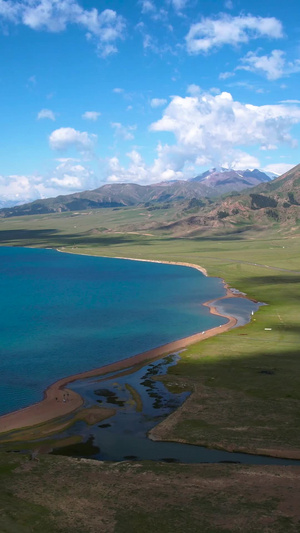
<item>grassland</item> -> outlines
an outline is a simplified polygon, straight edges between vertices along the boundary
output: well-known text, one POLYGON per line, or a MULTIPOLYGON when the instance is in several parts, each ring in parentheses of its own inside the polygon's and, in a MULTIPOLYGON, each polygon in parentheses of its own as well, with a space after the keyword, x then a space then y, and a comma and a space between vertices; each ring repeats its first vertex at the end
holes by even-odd
MULTIPOLYGON (((252 230, 242 224, 229 232, 204 228, 181 239, 155 230, 136 230, 138 221, 148 214, 142 209, 116 211, 108 209, 89 214, 24 217, 0 221, 0 240, 3 245, 47 247, 56 247, 72 253, 190 262, 204 266, 210 275, 223 277, 229 285, 268 305, 261 307, 248 325, 195 345, 184 352, 181 361, 170 371, 165 383, 174 389, 183 387, 194 391, 184 406, 153 431, 157 437, 234 450, 244 450, 288 457, 299 457, 300 403, 300 319, 299 310, 300 288, 300 227, 252 230)), ((299 531, 299 517, 298 504, 294 496, 299 488, 299 468, 263 467, 241 467, 234 465, 201 466, 167 465, 96 465, 67 458, 42 457, 39 464, 27 469, 25 458, 10 456, 12 461, 21 461, 17 474, 5 474, 2 508, 9 508, 9 516, 4 514, 2 531, 63 531, 72 528, 72 520, 77 520, 77 531, 153 531, 242 531, 299 531), (22 516, 34 517, 28 522, 20 522, 22 516), (76 507, 70 517, 70 506, 76 507), (45 505, 45 493, 50 494, 45 505), (140 482, 143 490, 136 488, 140 482)), ((175 214, 156 211, 153 216, 157 220, 167 219, 175 214)))
POLYGON ((78 533, 125 533, 140 532, 151 533, 155 530, 160 533, 205 532, 238 532, 253 533, 265 531, 276 533, 299 532, 300 516, 297 493, 300 487, 299 467, 246 467, 239 465, 171 465, 159 463, 106 463, 55 456, 41 456, 38 461, 30 461, 27 456, 12 454, 5 457, 0 453, 0 530, 4 533, 65 533, 71 531, 78 533))

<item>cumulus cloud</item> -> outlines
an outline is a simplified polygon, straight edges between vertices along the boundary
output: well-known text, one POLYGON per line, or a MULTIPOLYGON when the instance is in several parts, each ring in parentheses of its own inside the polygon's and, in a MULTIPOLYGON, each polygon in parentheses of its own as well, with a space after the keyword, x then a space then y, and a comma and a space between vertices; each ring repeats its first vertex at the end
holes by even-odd
POLYGON ((234 101, 230 93, 225 92, 215 95, 204 93, 198 96, 186 97, 174 96, 171 102, 165 110, 162 118, 151 125, 151 130, 169 132, 173 133, 177 141, 176 149, 185 150, 186 156, 192 160, 200 154, 204 154, 212 161, 216 160, 221 162, 223 158, 237 147, 254 145, 263 148, 284 143, 295 144, 289 132, 292 126, 300 122, 300 109, 282 105, 272 105, 256 106, 234 101))
POLYGON ((51 110, 47 109, 43 109, 38 113, 37 118, 38 120, 45 119, 51 119, 49 120, 55 121, 55 113, 51 110))
POLYGON ((0 0, 0 18, 5 22, 17 25, 23 24, 33 30, 53 32, 62 32, 71 24, 81 27, 86 33, 87 38, 95 40, 99 53, 103 56, 107 56, 117 51, 116 44, 117 40, 124 38, 125 26, 125 21, 122 16, 118 15, 116 11, 109 9, 100 12, 95 8, 88 10, 84 9, 76 0, 22 0, 18 1, 10 0, 0 0))
POLYGON ((90 134, 86 132, 82 132, 74 129, 75 128, 66 127, 68 128, 61 128, 54 130, 51 134, 49 138, 49 143, 50 147, 54 150, 62 151, 72 147, 76 148, 80 152, 87 153, 92 151, 94 147, 98 137, 94 134, 90 134))
POLYGON ((258 17, 250 15, 242 15, 234 17, 226 14, 222 14, 214 18, 202 18, 201 22, 192 24, 186 38, 187 51, 191 54, 196 54, 208 52, 213 49, 219 48, 225 45, 235 46, 241 43, 246 43, 251 39, 255 39, 263 37, 275 38, 279 38, 283 37, 283 30, 281 22, 273 17, 258 17))
POLYGON ((169 104, 163 112, 162 118, 151 125, 150 130, 156 132, 168 132, 173 134, 176 142, 172 144, 158 144, 156 157, 152 165, 147 165, 139 152, 135 150, 127 154, 129 163, 127 167, 121 165, 117 157, 110 158, 108 166, 108 181, 115 182, 126 182, 153 183, 161 180, 182 179, 195 175, 197 168, 205 166, 223 166, 237 169, 260 168, 260 160, 249 152, 251 146, 265 150, 273 149, 284 143, 297 146, 291 135, 291 130, 294 124, 300 123, 300 107, 285 105, 272 105, 256 106, 235 101, 229 93, 225 92, 215 95, 203 92, 199 89, 193 91, 193 96, 180 97, 174 96, 169 104))
POLYGON ((157 108, 163 106, 167 103, 167 100, 163 98, 153 98, 150 103, 151 107, 153 108, 157 108))
POLYGON ((87 112, 83 113, 82 117, 84 120, 97 121, 101 114, 100 112, 92 111, 85 111, 87 112))
POLYGON ((140 153, 134 150, 126 154, 129 159, 129 164, 127 168, 121 165, 117 157, 110 158, 108 161, 107 176, 107 181, 113 183, 120 182, 124 183, 125 182, 130 183, 132 182, 145 184, 146 183, 153 183, 160 180, 183 179, 183 173, 179 171, 177 172, 163 163, 159 157, 154 161, 153 165, 148 166, 143 159, 140 153))
POLYGON ((270 80, 275 80, 285 76, 289 76, 290 74, 300 72, 300 59, 293 61, 287 61, 285 52, 281 50, 274 50, 268 55, 258 55, 258 52, 248 52, 246 56, 240 60, 244 64, 236 68, 248 71, 262 73, 270 80))
POLYGON ((133 125, 125 126, 122 124, 117 122, 113 123, 112 121, 111 126, 115 131, 115 135, 120 137, 125 140, 132 140, 134 139, 134 135, 132 132, 136 129, 136 125, 133 125))
POLYGON ((15 205, 24 203, 43 198, 53 197, 62 194, 67 194, 82 190, 96 188, 99 184, 94 172, 79 161, 70 158, 68 159, 62 159, 53 171, 46 176, 36 175, 20 175, 0 176, 0 193, 1 203, 6 204, 15 205))
POLYGON ((39 197, 39 193, 37 190, 33 192, 35 188, 36 190, 35 184, 30 183, 30 178, 24 175, 11 175, 7 176, 0 176, 0 190, 1 204, 5 204, 9 202, 14 205, 28 201, 32 198, 32 193, 34 198, 39 197))
POLYGON ((57 189, 60 195, 62 194, 61 190, 67 193, 78 191, 85 189, 90 189, 96 187, 96 180, 94 172, 82 164, 82 163, 72 159, 65 159, 56 167, 52 175, 47 181, 47 185, 57 189))

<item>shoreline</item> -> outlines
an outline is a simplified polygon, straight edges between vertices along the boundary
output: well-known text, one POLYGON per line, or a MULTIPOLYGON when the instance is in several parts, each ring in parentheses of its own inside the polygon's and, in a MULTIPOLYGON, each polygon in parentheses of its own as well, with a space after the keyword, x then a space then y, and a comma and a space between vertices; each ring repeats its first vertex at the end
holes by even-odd
MULTIPOLYGON (((62 249, 55 248, 56 252, 67 253, 74 255, 78 255, 92 257, 96 257, 108 259, 117 259, 142 262, 147 262, 159 264, 163 264, 179 266, 183 266, 193 268, 201 272, 207 277, 209 277, 206 269, 199 265, 191 263, 186 262, 162 260, 148 259, 144 259, 128 257, 114 256, 105 256, 101 255, 101 256, 90 254, 80 253, 76 252, 72 252, 63 248, 65 247, 61 248, 62 249)), ((227 288, 227 283, 223 280, 225 288, 227 288)), ((52 247, 48 249, 53 250, 52 247)), ((218 278, 221 279, 223 278, 218 278)))
MULTIPOLYGON (((21 409, 0 416, 0 435, 16 430, 30 427, 50 421, 72 413, 78 410, 83 404, 84 400, 78 393, 67 388, 67 385, 75 381, 95 377, 122 370, 154 360, 185 348, 193 344, 222 333, 231 329, 237 324, 237 319, 230 315, 226 315, 218 311, 216 303, 225 298, 246 297, 246 295, 232 292, 226 282, 222 280, 227 293, 219 298, 207 301, 202 304, 210 309, 211 314, 224 317, 228 319, 227 323, 193 335, 174 341, 165 344, 116 362, 106 365, 84 372, 64 377, 49 385, 44 392, 44 396, 41 401, 21 409)), ((208 275, 206 269, 198 265, 184 262, 177 262, 118 257, 111 259, 119 259, 169 264, 193 268, 199 271, 207 277, 208 275)), ((56 250, 60 252, 69 253, 62 250, 56 250)), ((91 256, 94 257, 106 257, 104 256, 91 256)), ((79 255, 89 255, 87 254, 76 254, 79 255)))

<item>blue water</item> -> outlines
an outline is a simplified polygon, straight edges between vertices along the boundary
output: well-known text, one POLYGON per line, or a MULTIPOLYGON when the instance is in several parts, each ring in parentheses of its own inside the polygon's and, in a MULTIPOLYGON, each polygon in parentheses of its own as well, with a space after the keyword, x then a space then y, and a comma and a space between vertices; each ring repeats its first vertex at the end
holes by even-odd
POLYGON ((225 295, 223 283, 218 278, 207 278, 197 270, 181 266, 65 254, 50 250, 2 247, 0 251, 0 415, 25 406, 40 400, 47 386, 62 377, 85 371, 128 357, 163 344, 225 323, 226 319, 210 314, 209 309, 200 304, 206 301, 225 295))

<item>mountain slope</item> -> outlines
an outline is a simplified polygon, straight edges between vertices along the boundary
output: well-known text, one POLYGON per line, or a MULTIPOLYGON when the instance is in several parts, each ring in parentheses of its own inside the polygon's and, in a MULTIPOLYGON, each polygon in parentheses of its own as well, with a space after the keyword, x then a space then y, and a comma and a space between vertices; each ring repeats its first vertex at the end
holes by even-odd
POLYGON ((297 228, 300 221, 300 164, 291 170, 274 180, 267 183, 263 183, 242 193, 230 195, 223 199, 216 199, 210 205, 191 210, 187 209, 183 210, 181 219, 160 227, 159 229, 176 233, 185 234, 210 228, 231 228, 235 231, 244 231, 244 229, 269 227, 280 223, 280 228, 297 228))
MULTIPOLYGON (((268 208, 276 208, 279 213, 288 212, 290 208, 296 207, 300 207, 300 164, 299 164, 283 175, 268 183, 264 183, 240 195, 239 203, 253 210, 258 210, 268 208)), ((233 204, 234 203, 233 199, 229 199, 228 205, 233 204)))
POLYGON ((281 176, 270 182, 261 184, 235 197, 229 197, 223 200, 215 209, 223 221, 228 218, 228 222, 240 223, 248 221, 260 225, 268 225, 272 223, 290 224, 291 225, 297 224, 300 217, 300 165, 298 165, 281 176))
POLYGON ((236 192, 271 179, 266 175, 258 170, 236 171, 223 169, 220 173, 213 169, 191 180, 182 180, 143 186, 131 183, 119 184, 106 184, 94 190, 81 192, 47 199, 38 200, 22 205, 0 209, 0 216, 5 217, 65 212, 70 211, 80 211, 98 208, 117 207, 126 207, 144 204, 171 203, 207 197, 214 198, 229 192, 236 192))
POLYGON ((220 171, 214 168, 194 178, 190 181, 201 183, 208 187, 213 189, 217 188, 218 190, 222 189, 223 193, 234 191, 240 191, 246 188, 255 186, 262 183, 271 181, 271 178, 266 174, 258 169, 250 170, 237 170, 220 168, 220 171))
POLYGON ((48 199, 39 200, 19 206, 0 210, 0 215, 5 217, 65 212, 66 211, 81 211, 89 209, 113 207, 122 207, 131 206, 148 203, 168 202, 173 201, 183 200, 195 197, 199 198, 207 195, 209 191, 205 185, 196 183, 191 183, 184 181, 179 181, 163 186, 161 184, 155 185, 142 186, 137 184, 107 184, 97 189, 48 199))

